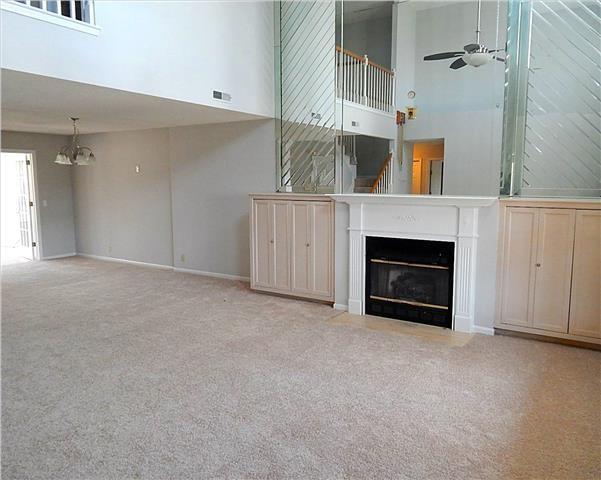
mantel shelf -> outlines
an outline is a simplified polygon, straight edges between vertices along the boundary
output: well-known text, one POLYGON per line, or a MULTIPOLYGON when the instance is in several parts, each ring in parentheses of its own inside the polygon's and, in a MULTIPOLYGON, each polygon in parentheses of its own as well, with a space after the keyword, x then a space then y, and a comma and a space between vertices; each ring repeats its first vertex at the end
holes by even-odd
POLYGON ((427 206, 475 207, 486 207, 494 204, 499 199, 495 197, 457 196, 408 195, 381 194, 334 194, 328 195, 336 201, 349 204, 371 204, 409 206, 414 206, 418 205, 427 206))

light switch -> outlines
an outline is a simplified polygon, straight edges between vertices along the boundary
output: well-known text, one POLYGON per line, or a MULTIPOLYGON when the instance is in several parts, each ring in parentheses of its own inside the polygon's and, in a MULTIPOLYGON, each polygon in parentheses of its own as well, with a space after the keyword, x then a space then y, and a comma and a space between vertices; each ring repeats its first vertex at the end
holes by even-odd
POLYGON ((135 173, 139 174, 140 172, 140 166, 138 163, 135 167, 135 173))
POLYGON ((48 205, 47 200, 42 200, 42 205, 43 207, 47 207, 48 205))

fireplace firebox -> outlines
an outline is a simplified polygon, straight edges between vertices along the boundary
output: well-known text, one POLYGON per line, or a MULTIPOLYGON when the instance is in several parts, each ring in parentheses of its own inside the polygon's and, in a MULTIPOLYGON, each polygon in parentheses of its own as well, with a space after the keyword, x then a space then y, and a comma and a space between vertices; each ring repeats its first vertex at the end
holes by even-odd
POLYGON ((449 242, 379 237, 366 237, 366 252, 365 313, 374 315, 432 325, 448 328, 452 328, 454 242, 449 242))

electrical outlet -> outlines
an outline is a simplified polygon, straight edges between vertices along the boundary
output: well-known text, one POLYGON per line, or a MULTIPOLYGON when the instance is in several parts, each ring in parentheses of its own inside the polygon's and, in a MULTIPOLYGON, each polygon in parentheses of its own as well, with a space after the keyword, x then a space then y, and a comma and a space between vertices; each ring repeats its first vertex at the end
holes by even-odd
POLYGON ((417 108, 415 107, 407 107, 407 118, 408 120, 412 120, 416 119, 416 112, 417 108))
POLYGON ((180 261, 183 263, 185 263, 185 254, 181 254, 180 257, 180 261))

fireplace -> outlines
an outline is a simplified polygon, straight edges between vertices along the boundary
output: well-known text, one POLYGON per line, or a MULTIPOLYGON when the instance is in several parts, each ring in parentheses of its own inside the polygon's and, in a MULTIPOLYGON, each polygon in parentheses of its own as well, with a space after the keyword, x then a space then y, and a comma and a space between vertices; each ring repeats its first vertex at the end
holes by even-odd
POLYGON ((366 236, 365 292, 365 313, 448 328, 452 328, 454 243, 452 242, 366 236))

